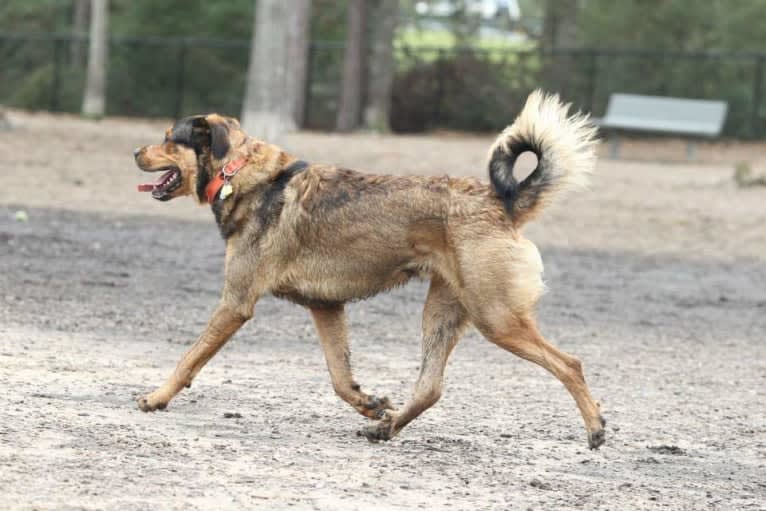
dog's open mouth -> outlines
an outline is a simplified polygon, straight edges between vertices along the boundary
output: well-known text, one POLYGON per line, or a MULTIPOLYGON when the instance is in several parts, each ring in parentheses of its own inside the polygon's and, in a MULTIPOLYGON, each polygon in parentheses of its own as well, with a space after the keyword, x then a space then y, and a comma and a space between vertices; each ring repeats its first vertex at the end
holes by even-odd
POLYGON ((166 171, 156 182, 152 183, 138 184, 138 192, 151 192, 153 198, 163 201, 171 199, 170 194, 180 186, 182 180, 180 170, 174 167, 163 169, 159 169, 156 171, 166 171))

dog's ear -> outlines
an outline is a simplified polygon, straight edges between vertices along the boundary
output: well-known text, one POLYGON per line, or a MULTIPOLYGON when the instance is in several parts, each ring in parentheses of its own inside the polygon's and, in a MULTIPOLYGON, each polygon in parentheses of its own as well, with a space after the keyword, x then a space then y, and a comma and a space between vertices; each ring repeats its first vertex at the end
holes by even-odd
POLYGON ((192 147, 198 152, 209 148, 214 159, 223 159, 230 149, 229 134, 229 128, 227 122, 220 116, 216 114, 211 114, 206 116, 200 115, 188 117, 180 120, 175 123, 168 138, 170 141, 192 147))
POLYGON ((226 125, 233 129, 239 129, 241 128, 239 120, 233 117, 229 117, 227 116, 223 118, 226 124, 226 125))
POLYGON ((210 133, 210 144, 212 155, 217 160, 223 159, 230 149, 229 134, 229 130, 228 123, 221 117, 216 114, 213 114, 206 117, 206 121, 209 127, 210 133))
POLYGON ((179 144, 186 145, 192 147, 194 146, 194 131, 195 125, 198 125, 201 116, 193 116, 178 120, 166 134, 166 141, 170 141, 179 144))

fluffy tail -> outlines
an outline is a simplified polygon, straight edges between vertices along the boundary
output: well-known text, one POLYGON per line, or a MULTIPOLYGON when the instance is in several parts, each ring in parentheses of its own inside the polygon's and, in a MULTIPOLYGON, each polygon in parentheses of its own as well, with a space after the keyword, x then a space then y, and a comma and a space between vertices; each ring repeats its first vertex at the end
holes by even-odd
POLYGON ((546 95, 538 89, 530 95, 522 111, 515 121, 500 134, 490 150, 489 173, 491 184, 498 196, 503 200, 505 208, 516 226, 520 226, 538 215, 553 199, 559 192, 571 186, 585 185, 595 163, 596 128, 590 123, 587 115, 578 113, 568 117, 569 104, 563 104, 557 95, 546 95), (518 156, 527 150, 535 153, 539 161, 534 171, 520 182, 513 176, 513 167, 518 156))

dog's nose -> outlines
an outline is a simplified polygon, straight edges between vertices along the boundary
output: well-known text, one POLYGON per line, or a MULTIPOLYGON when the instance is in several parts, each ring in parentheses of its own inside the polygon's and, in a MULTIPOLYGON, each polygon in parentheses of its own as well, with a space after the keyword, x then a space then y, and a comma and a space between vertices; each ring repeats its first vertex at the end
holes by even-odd
POLYGON ((141 148, 140 147, 133 149, 133 154, 134 158, 138 158, 141 152, 141 148))

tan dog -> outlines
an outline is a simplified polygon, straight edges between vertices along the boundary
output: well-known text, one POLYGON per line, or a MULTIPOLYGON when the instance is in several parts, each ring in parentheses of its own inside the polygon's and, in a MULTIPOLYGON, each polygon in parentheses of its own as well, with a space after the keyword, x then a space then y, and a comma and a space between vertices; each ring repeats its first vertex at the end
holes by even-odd
POLYGON ((259 298, 269 293, 307 307, 313 316, 336 393, 363 415, 376 421, 362 432, 371 441, 388 440, 440 398, 444 367, 463 330, 470 322, 490 341, 547 369, 565 385, 577 403, 585 423, 591 449, 604 443, 604 422, 586 384, 579 360, 557 349, 541 336, 533 319, 535 305, 542 292, 542 263, 536 246, 521 235, 521 228, 564 188, 583 182, 594 166, 594 130, 582 114, 567 117, 568 106, 538 91, 530 96, 521 114, 498 138, 490 150, 489 171, 491 187, 474 179, 441 177, 402 177, 370 175, 327 165, 306 164, 273 145, 245 135, 236 120, 213 115, 184 118, 167 131, 165 142, 136 150, 137 165, 146 172, 166 171, 157 183, 139 186, 160 201, 191 194, 201 203, 209 202, 226 243, 225 279, 221 301, 201 337, 185 355, 164 385, 138 401, 143 411, 162 410, 183 387, 188 386, 203 366, 250 317, 259 298), (403 284, 414 276, 431 279, 423 314, 422 365, 412 398, 398 411, 387 400, 365 394, 352 376, 344 310, 346 302, 362 299, 403 284), (538 155, 538 167, 520 183, 512 175, 515 159, 526 150, 538 155))

